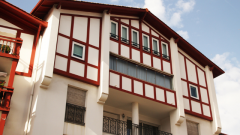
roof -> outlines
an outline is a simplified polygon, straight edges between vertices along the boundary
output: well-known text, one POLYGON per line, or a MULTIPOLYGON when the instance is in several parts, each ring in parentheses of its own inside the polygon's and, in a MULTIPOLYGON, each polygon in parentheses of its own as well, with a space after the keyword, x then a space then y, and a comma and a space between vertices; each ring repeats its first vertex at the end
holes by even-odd
POLYGON ((0 13, 1 11, 0 17, 1 17, 7 20, 17 24, 18 25, 20 25, 24 27, 30 28, 30 29, 35 31, 38 30, 39 25, 41 24, 43 28, 46 28, 48 24, 48 23, 33 15, 19 8, 4 0, 0 0, 0 13))
POLYGON ((183 38, 157 17, 149 11, 147 9, 141 8, 127 7, 125 6, 113 5, 97 3, 81 1, 67 0, 40 0, 31 12, 31 14, 32 14, 42 19, 46 16, 48 12, 53 6, 55 3, 58 7, 60 4, 62 9, 75 10, 79 10, 84 11, 101 13, 105 10, 107 10, 111 11, 111 14, 114 14, 130 16, 137 16, 145 21, 152 26, 157 30, 161 32, 165 37, 169 39, 173 37, 173 38, 178 40, 177 44, 180 49, 181 49, 194 59, 200 64, 204 67, 208 65, 210 67, 213 72, 213 76, 214 78, 224 73, 224 71, 209 59, 183 38))

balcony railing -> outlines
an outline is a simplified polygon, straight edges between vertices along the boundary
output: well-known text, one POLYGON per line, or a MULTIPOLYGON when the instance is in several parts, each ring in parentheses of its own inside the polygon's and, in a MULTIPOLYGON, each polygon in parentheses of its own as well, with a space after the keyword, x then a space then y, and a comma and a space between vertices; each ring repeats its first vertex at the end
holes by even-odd
POLYGON ((114 39, 118 40, 118 35, 111 33, 110 32, 110 37, 114 39))
POLYGON ((143 50, 147 52, 150 52, 151 50, 151 49, 145 46, 143 46, 143 50))
POLYGON ((84 117, 85 111, 86 110, 85 107, 80 106, 71 104, 70 103, 66 103, 66 107, 65 118, 65 122, 73 123, 74 124, 85 125, 84 121, 84 117))
POLYGON ((103 132, 110 133, 108 134, 121 135, 171 135, 173 134, 163 131, 159 130, 155 127, 143 124, 138 125, 130 122, 123 121, 116 119, 104 116, 103 117, 103 132))
POLYGON ((169 60, 170 58, 168 55, 162 54, 162 57, 165 59, 169 60))
POLYGON ((160 52, 153 50, 152 49, 153 54, 157 56, 160 56, 161 55, 160 52))
POLYGON ((0 111, 9 111, 10 107, 9 108, 12 92, 13 94, 13 89, 11 88, 6 87, 2 86, 0 86, 0 111))
POLYGON ((129 40, 128 40, 125 38, 121 37, 121 41, 127 44, 129 44, 129 40))
POLYGON ((139 44, 135 42, 132 42, 132 46, 138 48, 139 48, 139 44))
POLYGON ((8 56, 5 54, 10 54, 15 56, 19 56, 20 51, 22 43, 22 39, 20 38, 14 38, 3 36, 0 35, 0 56, 8 56))

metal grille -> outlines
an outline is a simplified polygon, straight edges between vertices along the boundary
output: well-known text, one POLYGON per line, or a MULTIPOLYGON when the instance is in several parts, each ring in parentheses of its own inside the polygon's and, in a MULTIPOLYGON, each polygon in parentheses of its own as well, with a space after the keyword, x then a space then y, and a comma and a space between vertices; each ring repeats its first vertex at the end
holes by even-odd
POLYGON ((77 124, 84 125, 84 121, 85 107, 83 107, 75 105, 68 103, 66 105, 65 119, 65 123, 66 122, 77 124))
POLYGON ((198 132, 198 123, 194 123, 194 122, 187 121, 187 129, 188 135, 199 135, 198 132))

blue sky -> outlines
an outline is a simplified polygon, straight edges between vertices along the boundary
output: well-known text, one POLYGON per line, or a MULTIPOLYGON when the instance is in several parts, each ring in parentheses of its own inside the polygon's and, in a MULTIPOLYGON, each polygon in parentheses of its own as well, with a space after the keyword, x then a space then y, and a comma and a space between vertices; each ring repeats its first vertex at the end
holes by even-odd
MULTIPOLYGON (((239 134, 238 130, 240 123, 240 117, 239 115, 240 109, 239 105, 240 101, 240 61, 240 41, 239 43, 240 35, 240 0, 86 0, 88 1, 102 3, 113 4, 137 7, 146 7, 174 30, 184 37, 189 42, 206 56, 220 66, 226 73, 223 75, 215 79, 216 89, 223 130, 222 132, 232 135, 239 134)), ((29 12, 31 11, 38 1, 39 0, 6 0, 9 2, 29 12)))

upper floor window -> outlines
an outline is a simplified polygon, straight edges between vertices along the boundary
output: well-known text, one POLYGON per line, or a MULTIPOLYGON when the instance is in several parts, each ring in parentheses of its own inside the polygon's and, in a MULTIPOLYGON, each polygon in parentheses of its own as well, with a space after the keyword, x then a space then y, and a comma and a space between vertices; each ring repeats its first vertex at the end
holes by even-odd
POLYGON ((111 24, 111 33, 110 33, 112 38, 118 39, 117 32, 118 34, 117 27, 117 23, 112 21, 111 24))
POLYGON ((121 41, 127 43, 128 45, 128 27, 122 25, 121 37, 122 35, 121 41))
POLYGON ((67 96, 67 100, 65 114, 65 122, 71 122, 69 123, 84 125, 84 118, 85 110, 85 105, 86 91, 80 90, 72 87, 68 87, 67 96))
POLYGON ((134 30, 132 30, 132 45, 135 47, 139 48, 139 43, 138 36, 138 32, 134 30))
POLYGON ((191 97, 198 99, 199 99, 198 93, 198 89, 197 86, 191 85, 192 84, 189 85, 190 89, 190 93, 191 97))
POLYGON ((110 69, 114 70, 127 75, 143 80, 160 86, 170 89, 172 89, 172 77, 168 76, 144 67, 139 65, 134 64, 130 62, 118 58, 111 56, 110 57, 110 69))
POLYGON ((154 39, 152 40, 153 54, 159 56, 160 56, 159 49, 158 45, 159 46, 158 40, 154 39))
POLYGON ((198 127, 198 123, 195 123, 190 121, 186 121, 187 125, 187 131, 188 135, 199 135, 198 127))
POLYGON ((82 60, 86 59, 85 58, 85 46, 81 44, 74 42, 73 41, 72 52, 72 57, 82 60))
POLYGON ((143 50, 150 52, 149 43, 149 37, 148 36, 143 34, 143 50))
POLYGON ((168 50, 168 45, 166 43, 162 43, 162 54, 163 58, 168 59, 169 59, 168 50))

